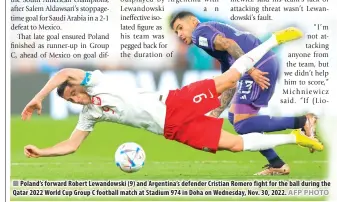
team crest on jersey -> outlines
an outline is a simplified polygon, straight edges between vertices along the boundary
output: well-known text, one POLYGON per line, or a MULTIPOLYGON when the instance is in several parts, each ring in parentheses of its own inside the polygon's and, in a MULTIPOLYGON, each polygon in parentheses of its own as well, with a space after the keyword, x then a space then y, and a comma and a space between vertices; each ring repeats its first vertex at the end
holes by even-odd
POLYGON ((91 100, 92 104, 96 105, 101 106, 101 98, 96 96, 93 96, 91 100))

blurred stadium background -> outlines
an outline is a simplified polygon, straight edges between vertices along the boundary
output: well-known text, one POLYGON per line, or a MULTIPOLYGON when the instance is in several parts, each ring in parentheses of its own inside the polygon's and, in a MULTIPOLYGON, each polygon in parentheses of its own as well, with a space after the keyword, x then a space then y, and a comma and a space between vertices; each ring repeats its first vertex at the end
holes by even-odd
MULTIPOLYGON (((178 143, 165 140, 164 138, 147 132, 110 123, 104 123, 97 125, 94 132, 75 154, 60 158, 34 159, 26 159, 23 154, 23 147, 28 144, 33 144, 39 147, 47 147, 68 138, 77 121, 77 115, 81 109, 81 106, 69 103, 56 96, 55 92, 46 99, 43 104, 43 115, 39 117, 35 116, 30 122, 24 122, 20 120, 20 113, 29 100, 40 90, 53 73, 63 68, 70 67, 91 70, 100 69, 110 76, 118 85, 121 80, 131 86, 148 88, 154 90, 162 90, 176 88, 194 81, 220 74, 219 63, 209 56, 203 51, 194 46, 188 47, 172 37, 172 41, 175 45, 175 56, 170 62, 164 61, 138 63, 119 62, 99 64, 93 63, 61 63, 53 61, 44 62, 38 61, 13 61, 11 76, 11 154, 12 166, 11 179, 48 179, 52 180, 63 179, 199 179, 256 179, 252 174, 261 170, 266 161, 259 153, 246 153, 234 154, 227 152, 221 152, 216 155, 194 150, 178 143), (143 170, 132 175, 128 175, 121 172, 114 166, 113 157, 115 149, 125 141, 134 141, 143 146, 147 155, 147 161, 143 170)), ((326 178, 328 165, 326 152, 309 154, 308 150, 294 146, 284 146, 276 149, 284 160, 291 166, 292 172, 290 176, 273 177, 272 179, 322 179, 326 178)), ((282 97, 281 90, 277 90, 268 108, 261 111, 262 114, 282 115, 288 115, 301 113, 306 110, 292 105, 285 108, 279 106, 278 99, 282 97)), ((220 18, 212 18, 199 15, 201 21, 218 20, 220 18)), ((233 128, 226 120, 224 124, 224 129, 234 132, 233 128)), ((263 40, 265 34, 261 28, 259 33, 255 33, 263 40)), ((292 198, 290 200, 305 200, 302 198, 292 198)), ((227 118, 227 110, 222 115, 227 118)), ((271 179, 270 177, 263 177, 258 179, 271 179)), ((238 198, 230 198, 234 200, 241 200, 238 198)), ((249 27, 254 28, 254 24, 249 27)), ((191 200, 201 200, 195 198, 191 200)), ((313 198, 319 200, 323 198, 313 198)), ((216 198, 222 200, 225 198, 216 198)), ((21 200, 25 198, 17 198, 21 200)))

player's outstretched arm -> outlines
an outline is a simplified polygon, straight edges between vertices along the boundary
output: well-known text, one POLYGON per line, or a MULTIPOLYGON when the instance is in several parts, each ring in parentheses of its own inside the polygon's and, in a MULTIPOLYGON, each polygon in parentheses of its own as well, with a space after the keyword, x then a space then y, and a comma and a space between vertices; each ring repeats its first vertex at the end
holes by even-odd
POLYGON ((24 154, 29 158, 49 157, 58 156, 62 156, 74 153, 80 146, 81 144, 89 134, 90 132, 86 131, 82 131, 77 129, 75 129, 72 134, 70 138, 57 144, 52 147, 46 148, 41 149, 33 145, 28 145, 24 147, 24 154))
MULTIPOLYGON (((244 51, 241 48, 235 41, 229 38, 227 38, 219 34, 215 37, 213 44, 214 42, 214 49, 220 51, 226 51, 236 60, 240 58, 241 56, 245 55, 244 51)), ((268 88, 269 84, 269 79, 262 74, 261 75, 262 72, 254 67, 251 67, 247 72, 262 89, 268 88)))
POLYGON ((85 71, 78 69, 70 68, 66 68, 61 70, 52 77, 45 85, 41 90, 40 92, 36 94, 32 100, 27 104, 23 111, 21 115, 23 120, 26 120, 30 118, 35 110, 36 110, 39 115, 41 114, 42 108, 42 102, 49 94, 51 92, 60 85, 64 82, 67 81, 71 84, 78 85, 76 84, 81 84, 81 83, 85 77, 85 71))

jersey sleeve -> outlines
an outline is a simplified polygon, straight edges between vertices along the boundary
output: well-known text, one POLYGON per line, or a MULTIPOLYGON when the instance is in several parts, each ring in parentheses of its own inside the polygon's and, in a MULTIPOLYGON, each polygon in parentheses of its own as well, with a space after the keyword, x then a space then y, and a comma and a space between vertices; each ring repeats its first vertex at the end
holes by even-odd
POLYGON ((96 71, 87 71, 85 72, 85 76, 82 82, 81 83, 82 86, 89 87, 94 87, 98 85, 103 79, 104 76, 102 72, 98 70, 94 70, 96 71))
POLYGON ((206 50, 210 50, 214 51, 215 50, 214 45, 214 41, 215 37, 219 34, 223 34, 220 31, 213 27, 209 25, 201 25, 196 28, 192 34, 192 40, 194 44, 201 48, 206 50))
POLYGON ((79 116, 79 119, 77 125, 76 124, 76 129, 83 131, 89 131, 89 132, 93 131, 94 127, 94 126, 96 122, 93 118, 91 118, 85 113, 81 112, 79 116))

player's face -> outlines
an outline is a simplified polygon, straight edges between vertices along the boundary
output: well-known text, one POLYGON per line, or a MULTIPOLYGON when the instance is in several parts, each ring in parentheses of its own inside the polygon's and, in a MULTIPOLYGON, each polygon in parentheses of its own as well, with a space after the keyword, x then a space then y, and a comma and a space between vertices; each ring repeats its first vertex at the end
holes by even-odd
POLYGON ((192 42, 192 33, 195 28, 195 26, 192 19, 188 17, 182 19, 178 19, 174 22, 173 27, 173 29, 177 35, 185 44, 190 45, 192 42))
POLYGON ((64 91, 63 97, 64 99, 73 103, 84 105, 90 104, 91 102, 90 96, 88 94, 85 90, 83 86, 78 85, 75 85, 71 86, 67 86, 64 91))

